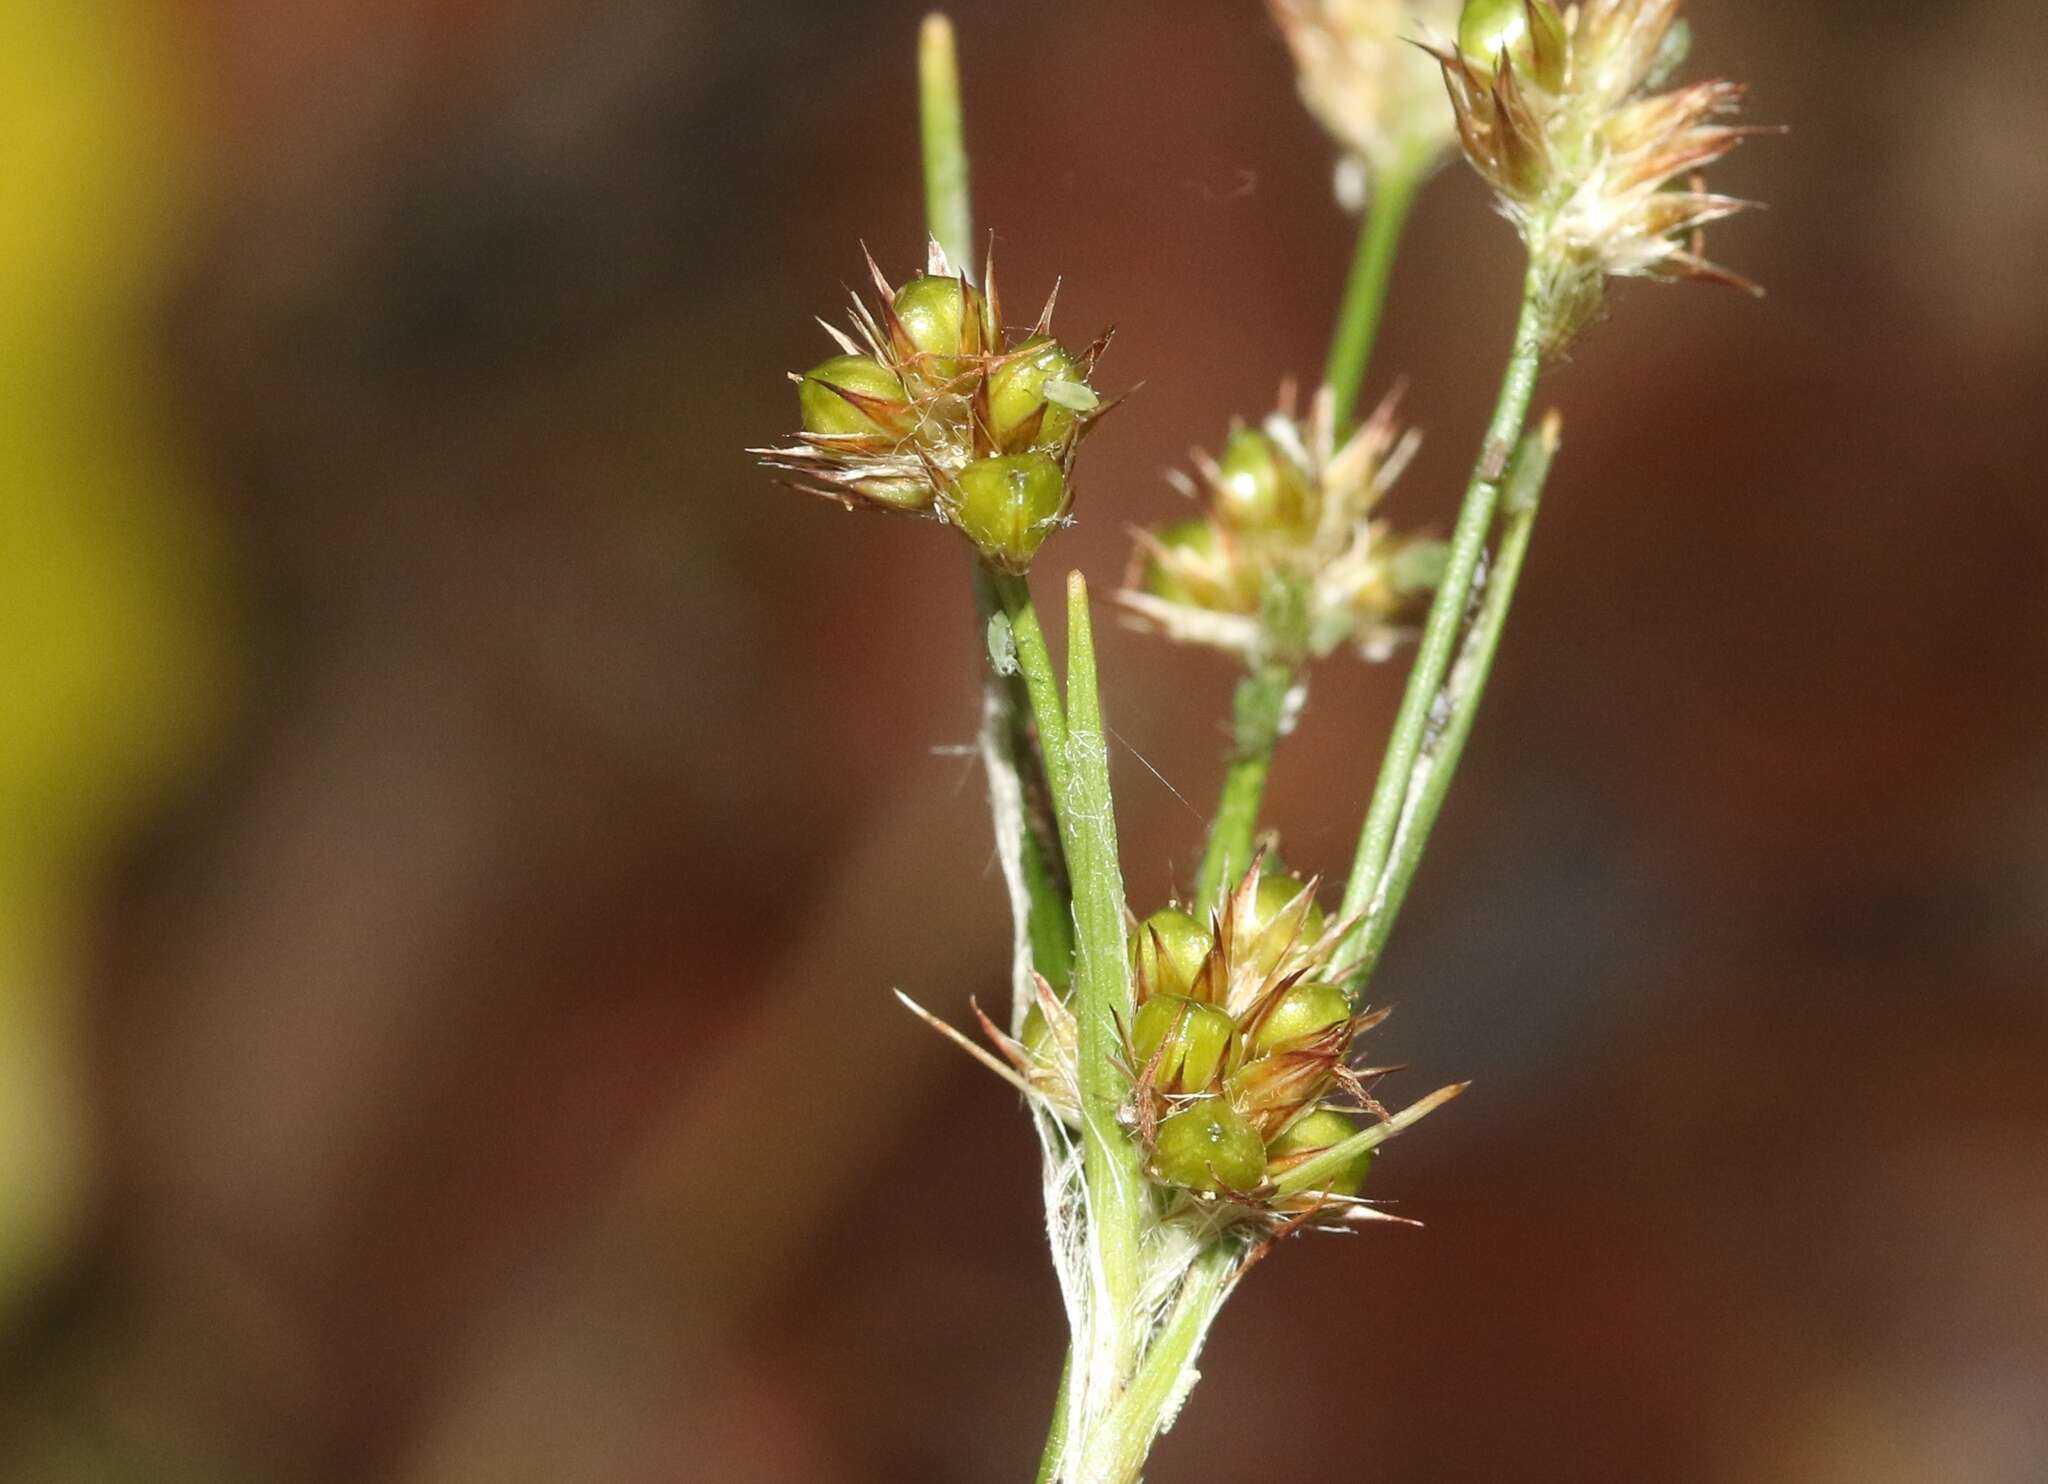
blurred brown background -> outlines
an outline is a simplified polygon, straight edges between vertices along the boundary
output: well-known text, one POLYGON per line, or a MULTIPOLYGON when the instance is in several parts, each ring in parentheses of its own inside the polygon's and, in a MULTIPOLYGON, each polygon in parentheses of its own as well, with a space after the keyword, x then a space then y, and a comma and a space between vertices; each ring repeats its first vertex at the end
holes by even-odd
MULTIPOLYGON (((0 1478, 29 1481, 982 1481, 1028 1476, 1062 1347, 1028 1131, 1006 1092, 893 1006, 895 984, 949 1014, 1001 991, 1007 929, 970 740, 978 659, 962 550, 936 529, 853 517, 777 488, 742 453, 794 419, 784 372, 818 359, 864 240, 902 271, 920 242, 908 4, 3 0, 0 100, 0 1478)), ((1156 1455, 1157 1479, 2022 1482, 2048 1478, 2048 738, 2043 732, 2048 190, 2032 6, 1696 2, 1694 69, 1751 79, 1753 117, 1791 124, 1715 177, 1772 208, 1716 233, 1715 256, 1771 285, 1771 299, 1633 285, 1541 395, 1567 413, 1567 443, 1488 709, 1378 992, 1400 1006, 1380 1041, 1408 1094, 1466 1075, 1475 1090, 1388 1155, 1375 1185, 1428 1228, 1299 1241, 1255 1273, 1216 1331, 1193 1406, 1156 1455)), ((1044 560, 1114 580, 1134 521, 1172 509, 1158 472, 1319 364, 1351 234, 1278 41, 1252 0, 959 3, 978 203, 1020 302, 1064 275, 1063 324, 1120 327, 1104 379, 1145 385, 1089 447, 1078 526, 1044 560)), ((1401 265, 1374 381, 1403 372, 1428 443, 1395 508, 1445 521, 1497 376, 1518 265, 1511 236, 1461 169, 1426 194, 1401 265)), ((1198 820, 1217 782, 1228 667, 1116 631, 1105 640, 1126 872, 1142 912, 1192 867, 1198 820)), ((1399 673, 1331 662, 1277 774, 1270 812, 1300 867, 1342 870, 1399 673)))

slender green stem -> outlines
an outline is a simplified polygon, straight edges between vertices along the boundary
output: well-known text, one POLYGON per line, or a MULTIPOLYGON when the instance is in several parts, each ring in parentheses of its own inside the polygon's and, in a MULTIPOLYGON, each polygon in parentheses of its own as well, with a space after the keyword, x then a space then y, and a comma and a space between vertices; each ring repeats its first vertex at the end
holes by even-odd
POLYGON ((920 30, 918 57, 922 152, 928 230, 960 272, 969 270, 972 254, 971 200, 955 36, 950 19, 941 11, 927 15, 920 30))
POLYGON ((1062 835, 1072 876, 1077 945, 1073 1006, 1077 1020, 1084 1178, 1105 1329, 1116 1347, 1109 1358, 1118 1379, 1128 1374, 1135 1347, 1145 1201, 1140 1151, 1115 1116, 1129 1093, 1129 1078, 1119 1063, 1121 1027, 1131 1023, 1133 994, 1125 933, 1126 914, 1085 580, 1075 571, 1068 578, 1067 703, 1064 764, 1054 772, 1062 835))
POLYGON ((997 609, 1008 624, 1035 728, 1054 808, 1064 839, 1068 782, 1066 722, 1055 669, 1025 577, 984 568, 997 609))
POLYGON ((1372 195, 1362 221, 1354 258, 1334 331, 1324 379, 1335 390, 1338 427, 1348 427, 1353 419, 1379 328, 1399 244, 1416 196, 1428 173, 1427 156, 1411 152, 1374 178, 1372 195))
MULTIPOLYGON (((1034 707, 1027 685, 1019 676, 997 674, 986 685, 1000 759, 1015 774, 1024 807, 1021 866, 1028 905, 1026 928, 1035 968, 1059 989, 1068 984, 1073 943, 1064 861, 1051 819, 1051 793, 1039 743, 1024 718, 1034 707)), ((918 62, 922 156, 928 231, 966 271, 972 219, 962 101, 953 28, 945 14, 929 14, 920 31, 918 62)), ((977 566, 977 609, 984 620, 1005 608, 989 568, 977 566)), ((1029 594, 1020 586, 1016 596, 1028 610, 1029 594)), ((1005 613, 1015 633, 1017 616, 1005 613)), ((1036 633, 1035 613, 1029 623, 1036 633)))
POLYGON ((1092 1484, 1135 1484, 1166 1415, 1194 1378, 1190 1367, 1239 1267, 1241 1252, 1233 1238, 1215 1240, 1197 1256, 1183 1280, 1171 1313, 1151 1344, 1137 1373, 1099 1430, 1082 1475, 1092 1484))
MULTIPOLYGON (((1501 482, 1524 425, 1541 363, 1537 272, 1532 266, 1525 280, 1520 314, 1500 392, 1452 536, 1445 571, 1432 604, 1367 813, 1341 910, 1344 918, 1363 917, 1377 902, 1415 765, 1432 729, 1432 714, 1466 620, 1472 593, 1500 500, 1501 482)), ((1368 926, 1362 919, 1346 944, 1343 960, 1354 964, 1368 926)), ((1363 979, 1354 972, 1353 985, 1362 988, 1363 979)))
MULTIPOLYGON (((1027 908, 1025 928, 1034 967, 1060 992, 1070 983, 1073 942, 1070 897, 1055 818, 1054 804, 1033 722, 1033 704, 1019 646, 1019 665, 990 674, 985 683, 985 702, 1002 764, 1015 776, 1023 813, 1020 853, 1027 908)), ((1019 579, 1006 604, 1000 585, 1005 576, 983 564, 976 564, 976 603, 985 623, 992 619, 1004 625, 1015 647, 1018 622, 1024 621, 1028 634, 1035 636, 1034 668, 1043 668, 1039 683, 1050 688, 1050 665, 1027 590, 1019 579)))
MULTIPOLYGON (((976 575, 977 609, 985 621, 1000 613, 1016 653, 1016 674, 993 673, 984 684, 999 759, 1016 777, 1024 808, 1021 861, 1027 908, 1026 930, 1035 968, 1059 989, 1066 990, 1073 974, 1075 921, 1058 819, 1065 809, 1066 734, 1056 678, 1026 580, 979 564, 976 575)), ((918 51, 921 149, 928 232, 963 274, 972 275, 972 204, 956 41, 950 18, 934 11, 921 24, 918 51)), ((1064 1447, 1067 1391, 1074 1358, 1068 1351, 1039 1472, 1041 1484, 1050 1479, 1064 1447)))
POLYGON ((1248 865, 1262 796, 1283 721, 1287 696, 1297 677, 1293 665, 1267 661, 1240 680, 1234 699, 1233 753, 1198 873, 1193 907, 1196 917, 1205 919, 1217 903, 1227 880, 1248 865))
POLYGON ((1052 1419, 1033 1484, 1052 1484, 1056 1478, 1067 1437, 1067 1404, 1072 1375, 1073 1355, 1070 1347, 1064 1360, 1054 1404, 1052 1419))
POLYGON ((1440 736, 1419 757, 1382 887, 1359 946, 1359 972, 1369 978, 1392 930, 1469 737, 1499 644, 1531 537, 1543 485, 1558 444, 1558 421, 1554 413, 1539 429, 1524 438, 1511 465, 1503 500, 1506 512, 1504 530, 1486 578, 1485 595, 1440 699, 1438 711, 1448 713, 1440 736))

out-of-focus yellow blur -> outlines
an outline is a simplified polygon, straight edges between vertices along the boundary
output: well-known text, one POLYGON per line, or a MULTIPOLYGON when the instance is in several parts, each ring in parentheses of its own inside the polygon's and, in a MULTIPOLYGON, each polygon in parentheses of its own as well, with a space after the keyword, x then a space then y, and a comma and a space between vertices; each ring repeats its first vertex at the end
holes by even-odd
POLYGON ((192 194, 185 101, 155 12, 120 0, 7 0, 0 8, 0 1322, 68 1236, 88 1197, 75 1016, 86 948, 81 897, 107 844, 174 775, 221 712, 229 672, 219 537, 197 501, 141 315, 158 301, 192 194))

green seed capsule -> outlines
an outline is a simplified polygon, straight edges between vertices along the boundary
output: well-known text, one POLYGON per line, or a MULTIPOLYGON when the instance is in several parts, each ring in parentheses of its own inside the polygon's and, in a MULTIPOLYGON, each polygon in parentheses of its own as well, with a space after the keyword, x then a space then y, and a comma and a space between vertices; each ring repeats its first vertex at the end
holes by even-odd
POLYGON ((1560 90, 1565 78, 1568 41, 1561 14, 1546 0, 1468 0, 1461 13, 1458 31, 1458 47, 1472 66, 1490 74, 1505 53, 1519 73, 1552 92, 1560 90))
POLYGON ((1065 505, 1065 481, 1059 464, 1040 452, 981 459, 963 469, 955 480, 955 504, 948 514, 989 560, 1012 572, 1025 571, 1065 505))
POLYGON ((979 296, 958 277, 919 276, 905 283, 894 296, 893 310, 909 343, 908 352, 928 357, 919 368, 929 380, 948 381, 960 374, 964 366, 961 356, 976 354, 980 348, 979 296))
POLYGON ((1152 1167, 1163 1181, 1186 1188, 1213 1193, 1224 1190, 1243 1192, 1254 1189, 1264 1176, 1265 1150, 1254 1128, 1222 1097, 1209 1097, 1192 1104, 1162 1120, 1156 1131, 1152 1167))
POLYGON ((1064 393, 1064 402, 1092 400, 1081 364, 1054 340, 1041 338, 1026 342, 995 367, 988 380, 990 435, 999 448, 1012 449, 1037 415, 1037 429, 1029 435, 1027 447, 1048 453, 1059 448, 1076 422, 1076 411, 1047 395, 1048 384, 1079 389, 1086 396, 1064 393))
POLYGON ((1238 428, 1230 435, 1218 464, 1221 479, 1216 501, 1219 516, 1234 529, 1252 534, 1302 534, 1309 520, 1308 497, 1303 476, 1297 467, 1264 433, 1252 428, 1238 428))
MULTIPOLYGON (((1205 560, 1212 558, 1220 548, 1215 528, 1206 520, 1194 519, 1164 527, 1155 533, 1156 540, 1169 551, 1186 551, 1205 560)), ((1199 592, 1183 579, 1168 570, 1155 555, 1148 563, 1145 580, 1147 590, 1156 596, 1170 602, 1202 606, 1199 592)))
POLYGON ((1040 1006, 1034 1002, 1028 1009, 1020 1030, 1020 1040, 1028 1052, 1042 1058, 1046 1056, 1050 1040, 1050 1026, 1040 1006))
POLYGON ((1190 991, 1213 942, 1209 932, 1195 917, 1180 908, 1166 907, 1154 913, 1138 926, 1133 945, 1133 965, 1154 995, 1185 995, 1190 991))
POLYGON ((884 413, 879 419, 836 388, 859 397, 903 404, 906 396, 901 382, 873 358, 846 354, 825 361, 807 373, 798 387, 802 425, 805 432, 823 435, 871 435, 893 432, 892 419, 884 413))
MULTIPOLYGON (((1297 1120, 1272 1143, 1271 1152, 1276 1155, 1318 1151, 1338 1144, 1361 1131, 1353 1121, 1334 1109, 1320 1108, 1297 1120)), ((1354 1196, 1363 1188, 1377 1152, 1377 1148, 1369 1148, 1347 1160, 1332 1176, 1320 1182, 1318 1188, 1337 1195, 1354 1196)))
POLYGON ((1332 984, 1304 981, 1290 987, 1262 1020, 1251 1041, 1251 1055, 1262 1057, 1284 1043, 1317 1033, 1349 1019, 1351 1014, 1350 1002, 1343 990, 1332 984))
POLYGON ((1275 920, 1306 889, 1307 883, 1293 876, 1275 873, 1262 878, 1258 884, 1251 906, 1250 920, 1240 924, 1242 939, 1250 943, 1249 960, 1262 975, 1272 972, 1290 947, 1300 947, 1314 942, 1322 936, 1326 923, 1321 907, 1311 900, 1296 932, 1290 936, 1275 920))
POLYGON ((1190 1092, 1208 1089, 1228 1063, 1236 1040, 1235 1026, 1229 1015, 1219 1008, 1177 995, 1156 995, 1137 1009, 1133 1023, 1133 1046, 1138 1070, 1153 1066, 1153 1085, 1163 1092, 1190 1092))

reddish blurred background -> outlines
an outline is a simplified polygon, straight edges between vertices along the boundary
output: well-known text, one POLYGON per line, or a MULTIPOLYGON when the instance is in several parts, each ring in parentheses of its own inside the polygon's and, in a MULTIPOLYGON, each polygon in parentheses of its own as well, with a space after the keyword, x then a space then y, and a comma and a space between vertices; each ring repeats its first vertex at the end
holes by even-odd
MULTIPOLYGON (((1001 992, 1008 932, 970 740, 978 664, 963 551, 936 528, 852 517, 775 487, 740 450, 779 436, 865 242, 901 272, 920 244, 908 4, 9 2, 0 91, 0 677, 0 1477, 30 1481, 954 1481, 1023 1478, 1035 1458, 1062 1350, 1029 1132, 1009 1095, 893 1005, 897 984, 949 1015, 1001 992)), ((1216 1331, 1193 1404, 1155 1456, 1158 1480, 1997 1481, 2048 1479, 2048 916, 2048 738, 2043 731, 2048 199, 2033 6, 1696 2, 1694 69, 1750 79, 1752 116, 1793 127, 1721 168, 1716 184, 1772 206, 1717 233, 1715 256, 1771 285, 1771 299, 1635 285, 1540 395, 1566 412, 1567 442, 1488 708, 1378 992, 1400 1008, 1379 1042, 1409 1095, 1461 1076, 1477 1086, 1382 1161, 1378 1191, 1427 1227, 1298 1241, 1254 1273, 1216 1331)), ((1114 581, 1132 522, 1172 510, 1159 471, 1318 365, 1352 230, 1329 200, 1330 147, 1294 101, 1287 57, 1256 3, 960 3, 977 200, 1020 302, 1064 275, 1062 323, 1120 330, 1103 379, 1144 385, 1089 446, 1078 525, 1043 560, 1114 581)), ((1374 380, 1404 373, 1427 446, 1396 504, 1406 519, 1447 521, 1505 350, 1517 249, 1459 169, 1426 194, 1400 268, 1374 380)), ((1228 666, 1117 630, 1105 636, 1125 868, 1142 912, 1190 869, 1220 761, 1228 666)), ((1332 661, 1276 774, 1270 812, 1297 867, 1341 871, 1400 675, 1332 661)))

